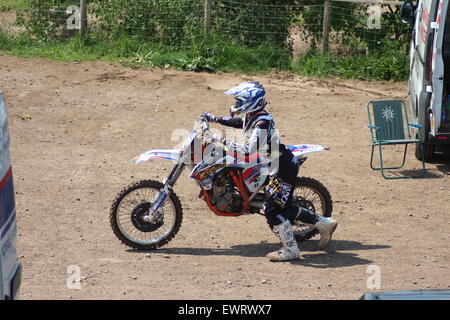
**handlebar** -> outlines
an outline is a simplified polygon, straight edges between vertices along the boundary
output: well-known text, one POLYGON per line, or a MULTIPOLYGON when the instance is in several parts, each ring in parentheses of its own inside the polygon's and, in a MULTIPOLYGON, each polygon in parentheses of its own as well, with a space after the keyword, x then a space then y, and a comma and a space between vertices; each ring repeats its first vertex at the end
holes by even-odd
POLYGON ((209 123, 207 121, 203 120, 201 120, 202 124, 202 130, 205 131, 209 130, 209 123))

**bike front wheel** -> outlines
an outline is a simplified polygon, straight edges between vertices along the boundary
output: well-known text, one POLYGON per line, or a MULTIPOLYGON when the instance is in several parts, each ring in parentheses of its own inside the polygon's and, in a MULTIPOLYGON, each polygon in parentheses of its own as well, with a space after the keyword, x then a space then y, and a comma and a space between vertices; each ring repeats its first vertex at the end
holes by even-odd
POLYGON ((130 247, 139 250, 153 250, 166 244, 173 239, 179 230, 182 222, 183 214, 182 207, 179 199, 176 194, 172 192, 162 207, 157 212, 159 218, 152 222, 145 221, 144 218, 148 213, 163 184, 157 181, 151 180, 143 180, 132 184, 125 188, 118 194, 112 204, 110 211, 110 223, 113 231, 116 236, 121 242, 130 247))

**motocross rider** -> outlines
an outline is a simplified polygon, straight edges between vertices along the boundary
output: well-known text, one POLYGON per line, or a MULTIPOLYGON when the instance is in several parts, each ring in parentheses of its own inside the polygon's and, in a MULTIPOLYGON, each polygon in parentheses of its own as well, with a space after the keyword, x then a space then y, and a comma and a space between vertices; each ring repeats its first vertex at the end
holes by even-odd
MULTIPOLYGON (((265 110, 267 103, 265 99, 265 90, 259 82, 245 82, 228 90, 224 93, 235 97, 235 104, 230 107, 231 117, 217 117, 210 113, 203 113, 200 118, 206 121, 218 123, 230 127, 243 129, 247 141, 242 144, 227 140, 217 134, 213 134, 210 138, 211 142, 217 141, 225 145, 229 151, 242 155, 251 155, 265 148, 265 152, 273 159, 277 156, 278 166, 270 174, 264 202, 264 214, 271 229, 281 240, 282 248, 267 255, 270 261, 286 261, 300 258, 300 254, 291 223, 288 218, 289 210, 293 211, 289 204, 293 195, 295 180, 299 170, 299 163, 292 153, 285 145, 280 143, 275 128, 275 124, 271 114, 265 110), (244 115, 243 119, 235 115, 244 115), (272 150, 274 146, 279 150, 272 150)), ((325 248, 331 239, 332 234, 338 223, 333 219, 320 216, 304 208, 299 207, 295 213, 302 222, 316 227, 320 235, 319 250, 325 248)))

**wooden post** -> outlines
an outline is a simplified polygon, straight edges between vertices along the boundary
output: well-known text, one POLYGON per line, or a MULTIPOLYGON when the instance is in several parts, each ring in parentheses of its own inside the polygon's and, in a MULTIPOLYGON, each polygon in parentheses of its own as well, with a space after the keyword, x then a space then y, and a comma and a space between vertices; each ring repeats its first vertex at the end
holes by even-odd
POLYGON ((331 23, 331 0, 324 0, 324 13, 323 26, 323 30, 322 47, 323 53, 327 53, 329 50, 330 37, 331 23))
POLYGON ((204 9, 204 32, 205 36, 209 36, 211 29, 211 16, 212 0, 205 0, 204 9))
POLYGON ((80 34, 81 36, 85 36, 87 32, 87 4, 88 0, 80 0, 80 34))

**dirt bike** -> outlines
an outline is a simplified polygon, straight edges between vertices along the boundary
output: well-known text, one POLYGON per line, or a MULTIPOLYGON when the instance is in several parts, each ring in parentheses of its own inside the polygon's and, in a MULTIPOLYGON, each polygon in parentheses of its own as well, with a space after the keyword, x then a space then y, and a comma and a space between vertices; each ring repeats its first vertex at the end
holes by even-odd
MULTIPOLYGON (((117 195, 110 208, 110 222, 113 232, 121 242, 130 247, 140 250, 154 250, 168 243, 178 232, 182 223, 183 211, 181 203, 173 188, 186 165, 191 169, 190 177, 196 181, 200 188, 200 196, 215 215, 222 216, 235 217, 246 214, 263 214, 264 188, 270 179, 266 169, 270 167, 270 163, 260 161, 261 156, 257 153, 249 156, 242 156, 229 152, 204 138, 209 131, 209 123, 199 120, 202 128, 194 128, 180 150, 158 149, 150 150, 133 159, 132 163, 139 163, 154 159, 172 160, 175 164, 164 183, 153 180, 142 180, 128 186, 117 195)), ((315 179, 306 177, 297 177, 294 186, 294 195, 290 205, 293 208, 303 207, 325 217, 330 217, 332 212, 332 200, 329 192, 325 186, 315 179)), ((293 225, 296 241, 304 241, 319 233, 314 226, 304 224, 297 219, 298 208, 288 217, 293 225)), ((301 166, 307 158, 306 154, 330 150, 321 145, 302 144, 287 146, 298 160, 301 166)))

